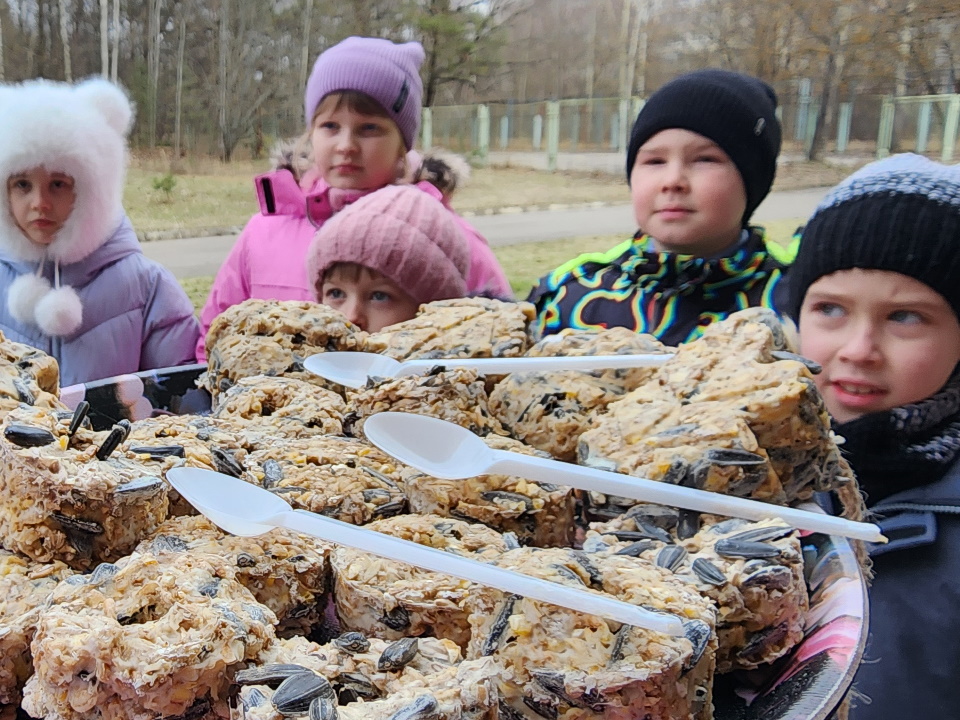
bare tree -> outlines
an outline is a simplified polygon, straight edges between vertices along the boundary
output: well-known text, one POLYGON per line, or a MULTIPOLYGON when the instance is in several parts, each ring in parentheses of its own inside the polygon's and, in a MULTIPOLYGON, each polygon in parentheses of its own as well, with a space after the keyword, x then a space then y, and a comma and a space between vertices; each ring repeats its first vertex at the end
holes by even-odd
POLYGON ((306 85, 309 70, 311 29, 314 0, 304 0, 303 23, 303 36, 301 49, 300 70, 300 78, 299 87, 303 89, 306 85))
POLYGON ((175 122, 174 137, 174 148, 173 163, 176 164, 180 162, 181 154, 181 130, 182 108, 183 74, 186 33, 186 15, 181 11, 179 26, 179 37, 176 72, 175 122))
POLYGON ((64 77, 67 82, 72 82, 72 72, 70 48, 69 16, 67 8, 67 0, 59 0, 58 6, 59 26, 60 38, 62 47, 64 67, 64 77))
POLYGON ((110 78, 114 83, 118 83, 119 40, 120 34, 120 0, 113 0, 113 28, 110 78))
POLYGON ((100 0, 100 41, 101 71, 104 78, 109 77, 109 0, 100 0))

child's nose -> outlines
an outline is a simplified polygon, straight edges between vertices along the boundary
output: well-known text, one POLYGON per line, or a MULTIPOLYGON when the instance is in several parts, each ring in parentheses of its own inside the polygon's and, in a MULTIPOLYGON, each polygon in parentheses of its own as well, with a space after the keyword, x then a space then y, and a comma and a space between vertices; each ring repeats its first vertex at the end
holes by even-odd
POLYGON ((350 129, 345 128, 338 134, 337 141, 337 149, 341 152, 347 152, 351 151, 357 147, 356 138, 354 134, 350 129))
POLYGON ((49 190, 37 187, 32 194, 32 204, 36 210, 46 210, 50 208, 52 204, 52 196, 49 190))
POLYGON ((874 330, 868 324, 851 330, 840 349, 839 355, 841 359, 855 363, 869 363, 874 362, 880 357, 879 346, 874 330))
POLYGON ((358 299, 350 298, 339 308, 341 313, 351 322, 365 331, 367 328, 365 308, 365 304, 358 299))
POLYGON ((687 178, 686 167, 683 162, 675 161, 670 161, 665 164, 664 171, 662 176, 664 188, 672 190, 679 188, 683 188, 687 186, 687 178))

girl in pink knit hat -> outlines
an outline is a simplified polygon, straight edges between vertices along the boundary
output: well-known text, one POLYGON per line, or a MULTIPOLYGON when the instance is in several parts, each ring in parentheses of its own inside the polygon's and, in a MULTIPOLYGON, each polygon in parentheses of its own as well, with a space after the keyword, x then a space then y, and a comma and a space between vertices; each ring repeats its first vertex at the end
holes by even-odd
MULTIPOLYGON (((306 276, 304 259, 313 234, 342 209, 367 194, 384 187, 405 182, 412 174, 407 159, 418 134, 421 112, 422 82, 418 71, 425 57, 421 44, 414 42, 397 44, 384 39, 351 37, 322 53, 316 62, 305 90, 305 118, 310 147, 309 168, 299 173, 294 163, 254 179, 261 210, 248 223, 218 273, 201 316, 202 332, 197 347, 197 360, 204 361, 204 337, 213 319, 227 308, 248 299, 311 300, 314 292, 306 276)), ((468 246, 469 264, 466 281, 469 292, 511 298, 511 288, 486 241, 469 225, 451 211, 441 191, 425 180, 413 186, 443 203, 452 222, 458 225, 468 246)))
POLYGON ((307 274, 317 301, 339 310, 346 318, 366 331, 376 332, 387 326, 413 318, 420 304, 465 296, 467 289, 466 276, 469 270, 469 247, 451 215, 438 200, 409 185, 389 186, 360 198, 333 218, 318 231, 307 252, 307 274))

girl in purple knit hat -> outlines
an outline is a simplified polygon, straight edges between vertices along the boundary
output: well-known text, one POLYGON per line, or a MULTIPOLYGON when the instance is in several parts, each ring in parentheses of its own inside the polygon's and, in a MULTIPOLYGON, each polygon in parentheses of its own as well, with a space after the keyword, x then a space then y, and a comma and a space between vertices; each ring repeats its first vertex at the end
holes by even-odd
MULTIPOLYGON (((372 191, 402 182, 411 174, 406 161, 418 135, 423 85, 418 71, 424 59, 423 47, 415 42, 397 44, 384 39, 350 37, 319 55, 305 89, 305 117, 311 150, 310 167, 299 178, 292 167, 283 167, 254 179, 261 211, 249 221, 219 271, 201 315, 202 332, 197 347, 197 360, 204 361, 204 336, 214 318, 229 307, 250 298, 286 300, 313 300, 313 288, 307 278, 304 259, 315 232, 342 209, 372 191)), ((465 239, 469 254, 469 268, 466 279, 467 292, 511 298, 511 288, 486 241, 446 205, 446 210, 465 239)), ((428 182, 417 182, 415 187, 445 204, 443 192, 428 182)))
POLYGON ((467 291, 466 276, 469 270, 470 248, 451 215, 438 200, 408 185, 386 187, 363 197, 338 214, 319 230, 307 253, 307 274, 317 301, 340 311, 349 321, 369 332, 378 332, 386 326, 414 318, 421 304, 464 296, 467 291))

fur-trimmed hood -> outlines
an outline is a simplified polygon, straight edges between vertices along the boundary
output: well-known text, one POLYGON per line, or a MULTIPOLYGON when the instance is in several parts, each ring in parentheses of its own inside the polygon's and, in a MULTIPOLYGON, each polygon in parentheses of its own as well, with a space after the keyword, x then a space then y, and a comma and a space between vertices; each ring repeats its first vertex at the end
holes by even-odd
POLYGON ((122 198, 127 160, 126 138, 133 120, 133 106, 123 90, 106 80, 94 78, 75 85, 44 80, 34 80, 15 85, 0 85, 0 178, 4 186, 0 196, 0 250, 18 260, 37 262, 46 259, 69 265, 87 257, 109 238, 123 217, 122 198), (11 175, 38 167, 69 174, 74 180, 76 197, 73 210, 55 239, 46 249, 31 242, 18 228, 11 213, 6 181, 11 175))

